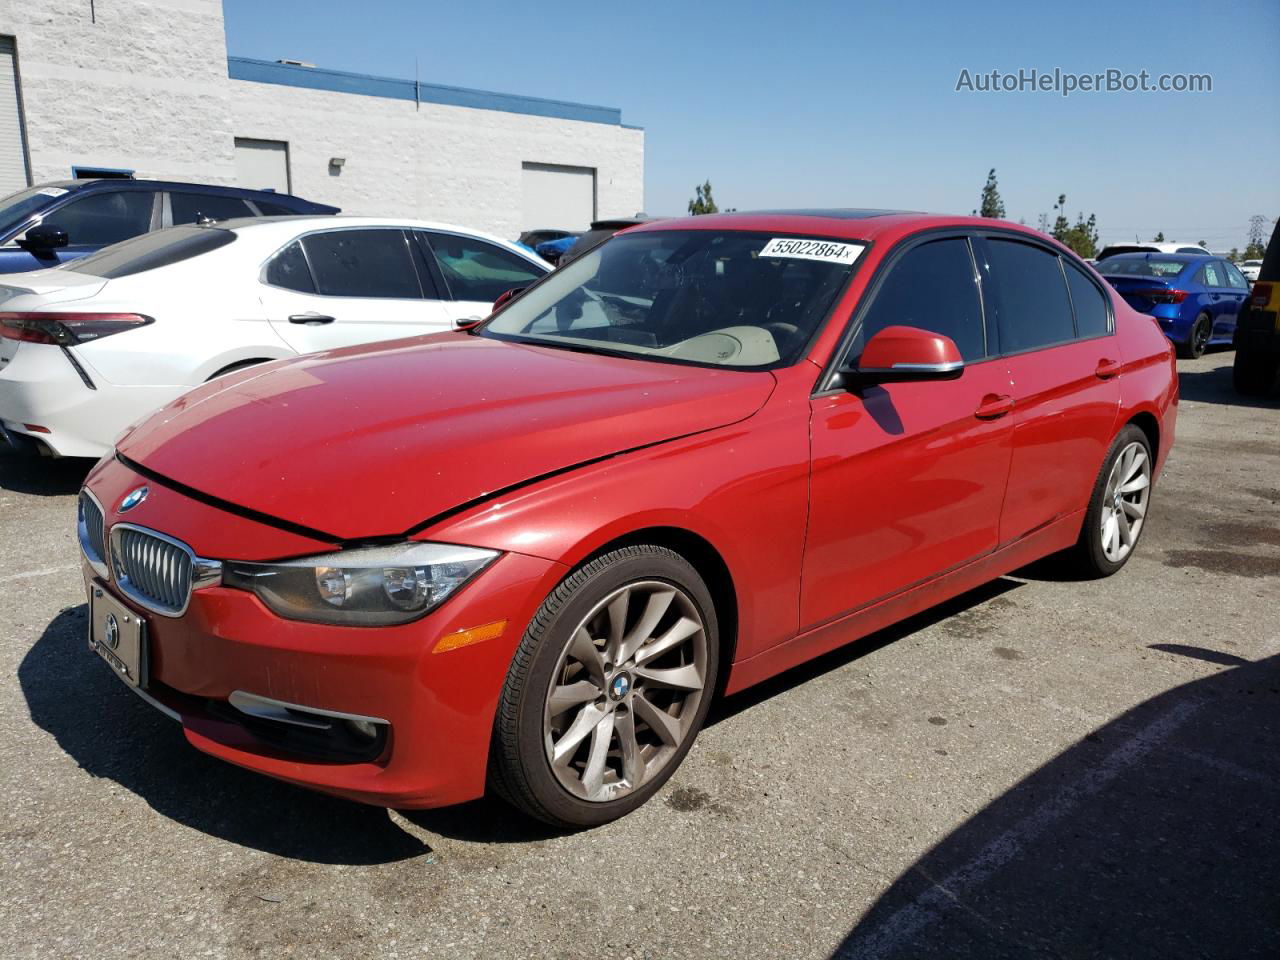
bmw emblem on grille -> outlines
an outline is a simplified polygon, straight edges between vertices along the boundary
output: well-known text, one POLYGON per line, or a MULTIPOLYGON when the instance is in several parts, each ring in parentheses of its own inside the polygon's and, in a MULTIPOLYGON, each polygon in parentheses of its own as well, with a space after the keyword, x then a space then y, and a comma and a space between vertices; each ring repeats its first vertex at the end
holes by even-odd
POLYGON ((626 696, 630 688, 630 678, 625 674, 620 674, 613 679, 610 688, 610 692, 615 700, 621 700, 626 696))
POLYGON ((133 490, 124 497, 117 511, 122 514, 131 510, 143 502, 147 497, 149 493, 149 487, 143 486, 133 490))
POLYGON ((104 641, 111 650, 117 649, 120 641, 120 629, 118 621, 113 613, 108 613, 105 623, 104 634, 104 641))

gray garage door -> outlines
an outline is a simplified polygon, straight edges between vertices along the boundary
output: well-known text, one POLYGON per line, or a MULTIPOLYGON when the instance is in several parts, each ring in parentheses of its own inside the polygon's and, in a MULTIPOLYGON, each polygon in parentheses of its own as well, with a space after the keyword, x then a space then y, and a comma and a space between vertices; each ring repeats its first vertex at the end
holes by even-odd
POLYGON ((237 182, 239 186, 254 189, 271 189, 281 193, 290 193, 288 155, 287 142, 236 137, 234 142, 237 182))
POLYGON ((12 37, 0 37, 0 197, 28 187, 29 183, 24 132, 15 59, 15 45, 12 37))
POLYGON ((596 217, 595 194, 595 169, 589 168, 526 162, 523 166, 522 184, 523 194, 521 229, 554 228, 572 230, 585 230, 596 217))

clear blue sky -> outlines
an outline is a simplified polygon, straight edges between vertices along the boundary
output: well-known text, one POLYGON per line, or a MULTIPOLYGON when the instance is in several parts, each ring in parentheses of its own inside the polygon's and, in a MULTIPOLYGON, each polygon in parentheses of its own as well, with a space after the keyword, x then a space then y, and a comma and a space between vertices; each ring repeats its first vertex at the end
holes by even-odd
POLYGON ((1068 210, 1097 213, 1103 241, 1163 233, 1172 240, 1207 240, 1215 250, 1243 244, 1250 215, 1280 216, 1280 4, 1274 0, 1075 3, 771 2, 613 2, 428 3, 411 0, 224 0, 229 54, 267 59, 295 58, 338 69, 411 79, 416 57, 421 80, 619 107, 625 121, 646 129, 646 207, 651 214, 682 213, 695 184, 709 177, 721 207, 874 206, 968 213, 976 206, 988 168, 996 167, 1009 218, 1032 223, 1065 191, 1068 210), (1020 67, 1088 73, 1113 68, 1128 72, 1212 74, 1213 93, 956 93, 960 70, 1016 72, 1020 67))

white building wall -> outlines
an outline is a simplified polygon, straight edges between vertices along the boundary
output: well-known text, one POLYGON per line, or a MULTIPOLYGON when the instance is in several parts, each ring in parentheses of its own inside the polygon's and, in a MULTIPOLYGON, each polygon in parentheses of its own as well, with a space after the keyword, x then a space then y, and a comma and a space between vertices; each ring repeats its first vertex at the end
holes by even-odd
POLYGON ((221 0, 98 0, 92 12, 87 0, 0 0, 0 33, 16 37, 33 182, 68 179, 74 164, 135 170, 138 177, 234 184, 233 141, 221 0))
MULTIPOLYGON (((294 194, 335 205, 352 214, 414 216, 463 224, 514 238, 521 230, 523 162, 596 168, 597 217, 629 216, 643 209, 643 131, 618 125, 363 95, 229 78, 221 0, 96 0, 92 15, 89 0, 0 0, 0 34, 15 36, 33 182, 68 179, 74 165, 134 170, 137 177, 235 185, 234 137, 287 141, 294 194), (347 159, 341 171, 330 169, 330 157, 347 159)), ((574 229, 586 224, 543 224, 574 229)))
MULTIPOLYGON (((411 216, 462 224, 513 238, 521 231, 522 163, 531 162, 596 168, 597 217, 630 216, 643 209, 643 131, 622 126, 427 103, 391 99, 231 79, 231 111, 236 136, 288 141, 293 192, 311 200, 338 205, 350 214, 411 216), (347 160, 339 172, 329 166, 333 156, 347 160)), ((586 224, 550 224, 546 227, 584 228, 586 224)))

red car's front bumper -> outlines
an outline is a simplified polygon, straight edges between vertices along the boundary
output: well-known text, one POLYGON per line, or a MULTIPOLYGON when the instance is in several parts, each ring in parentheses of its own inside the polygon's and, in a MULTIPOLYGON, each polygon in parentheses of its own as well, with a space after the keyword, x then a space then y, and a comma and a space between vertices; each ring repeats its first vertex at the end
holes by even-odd
MULTIPOLYGON (((538 605, 566 571, 551 561, 508 552, 434 612, 413 623, 390 627, 339 627, 286 620, 274 614, 250 592, 219 586, 194 591, 187 611, 177 619, 146 613, 149 664, 146 696, 179 717, 188 740, 199 750, 270 776, 359 801, 394 807, 430 807, 471 800, 483 794, 493 716, 513 652, 538 605), (290 746, 288 725, 240 714, 227 700, 235 691, 303 708, 384 719, 390 726, 378 756, 360 760, 290 746), (505 621, 501 635, 440 653, 435 648, 442 637, 505 621)), ((197 529, 202 522, 248 523, 165 489, 149 499, 166 501, 163 515, 174 522, 159 531, 183 540, 200 555, 219 558, 205 547, 197 529)), ((141 479, 115 464, 88 483, 104 506, 107 526, 113 524, 121 490, 141 479)), ((85 565, 86 583, 103 588, 134 610, 138 607, 85 565)), ((149 525, 142 507, 129 514, 129 521, 149 525)))

